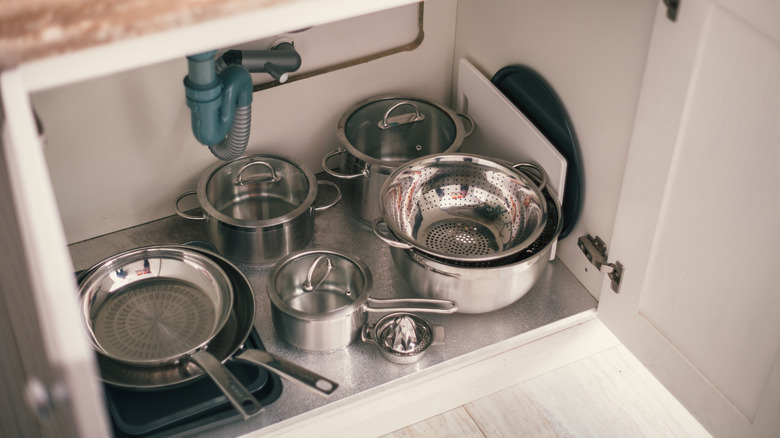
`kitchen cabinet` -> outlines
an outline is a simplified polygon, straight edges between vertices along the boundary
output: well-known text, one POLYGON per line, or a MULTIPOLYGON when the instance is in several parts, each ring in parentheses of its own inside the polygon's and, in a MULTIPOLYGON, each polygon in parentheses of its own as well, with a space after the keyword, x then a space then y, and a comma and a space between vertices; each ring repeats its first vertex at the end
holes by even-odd
MULTIPOLYGON (((780 241, 776 226, 778 173, 772 169, 780 160, 776 142, 780 112, 780 6, 760 1, 682 0, 675 22, 667 18, 665 4, 651 0, 624 7, 636 15, 620 14, 619 2, 605 1, 578 7, 568 2, 484 2, 461 0, 456 8, 445 1, 429 1, 425 46, 418 51, 270 90, 264 97, 280 100, 285 93, 306 92, 328 80, 346 87, 354 77, 415 60, 435 71, 413 87, 442 100, 450 91, 450 78, 426 90, 436 74, 456 75, 457 58, 468 58, 489 75, 504 64, 531 59, 558 90, 572 114, 586 160, 586 210, 573 236, 559 244, 559 257, 599 301, 598 318, 581 317, 554 324, 460 364, 445 375, 372 393, 360 400, 367 406, 379 399, 395 400, 399 417, 415 420, 415 410, 431 414, 445 405, 420 410, 423 403, 443 394, 458 402, 477 395, 455 389, 453 382, 468 379, 480 385, 488 373, 523 375, 571 359, 574 350, 585 353, 613 342, 605 324, 715 436, 772 436, 780 431, 776 412, 780 411, 780 302, 769 286, 775 263, 772 250, 780 241), (578 232, 602 235, 607 243, 610 262, 620 261, 625 270, 618 294, 581 255, 573 242, 578 232), (518 40, 512 37, 534 25, 552 27, 555 18, 573 33, 518 40), (603 95, 588 89, 600 72, 619 77, 603 95), (594 140, 606 132, 616 136, 604 147, 594 140), (615 27, 587 26, 608 19, 615 27), (593 66, 611 62, 619 72, 593 66), (413 57, 432 54, 430 62, 413 57)), ((26 351, 15 365, 27 381, 39 372, 39 399, 43 408, 57 401, 57 381, 68 387, 70 412, 58 412, 53 429, 103 436, 106 425, 101 402, 89 346, 73 334, 81 330, 69 281, 72 271, 62 213, 60 174, 68 171, 50 157, 68 154, 53 138, 45 150, 38 138, 29 98, 42 105, 62 87, 79 85, 141 66, 141 77, 160 63, 194 52, 241 43, 304 27, 411 3, 397 2, 322 1, 270 3, 250 12, 182 26, 56 56, 30 60, 2 71, 3 162, 8 180, 2 195, 4 253, 19 255, 2 266, 4 309, 14 336, 3 336, 4 347, 26 351), (22 308, 39 321, 40 332, 22 330, 28 321, 22 308), (31 351, 21 345, 45 346, 31 351), (9 293, 11 286, 26 293, 9 293), (208 37, 196 32, 210 30, 208 37)), ((304 415, 298 423, 335 427, 349 404, 324 415, 304 415)), ((175 191, 192 182, 197 170, 177 177, 175 191)), ((109 158, 122 156, 122 152, 103 151, 106 166, 114 165, 109 158)), ((484 390, 501 390, 502 380, 484 390)), ((312 98, 312 107, 320 108, 319 98, 312 98)), ((179 153, 164 158, 185 160, 179 153)), ((380 91, 402 86, 395 82, 380 91)))

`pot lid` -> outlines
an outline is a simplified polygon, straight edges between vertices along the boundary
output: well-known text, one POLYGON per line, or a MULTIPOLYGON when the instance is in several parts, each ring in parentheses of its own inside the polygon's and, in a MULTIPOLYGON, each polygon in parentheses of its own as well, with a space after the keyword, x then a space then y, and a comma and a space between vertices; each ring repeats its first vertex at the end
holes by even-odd
POLYGON ((273 154, 258 154, 245 156, 228 162, 218 162, 205 171, 198 184, 198 201, 208 215, 220 221, 234 226, 253 227, 264 227, 282 224, 298 216, 311 207, 317 195, 317 183, 314 174, 295 161, 285 156, 273 154))
POLYGON ((377 97, 358 103, 346 111, 339 122, 337 134, 342 145, 346 147, 352 155, 370 164, 394 166, 415 158, 436 153, 450 152, 459 149, 465 135, 465 128, 458 115, 448 108, 435 102, 419 98, 409 97, 377 97))
POLYGON ((328 319, 351 313, 366 303, 372 284, 372 278, 367 266, 359 259, 336 250, 320 249, 314 249, 294 252, 278 262, 269 274, 267 282, 267 292, 272 303, 282 311, 290 315, 306 319, 328 319))

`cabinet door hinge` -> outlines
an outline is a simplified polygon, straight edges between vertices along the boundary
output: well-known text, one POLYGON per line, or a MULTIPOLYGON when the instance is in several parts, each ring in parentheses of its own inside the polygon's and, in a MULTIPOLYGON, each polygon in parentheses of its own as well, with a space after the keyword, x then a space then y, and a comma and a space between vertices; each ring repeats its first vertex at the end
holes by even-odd
POLYGON ((623 265, 618 261, 611 263, 607 263, 607 250, 606 245, 600 237, 593 237, 589 235, 578 237, 578 246, 592 265, 596 267, 601 272, 607 274, 611 282, 611 288, 615 293, 619 293, 620 283, 623 275, 624 269, 623 265))
POLYGON ((674 22, 676 20, 681 0, 663 0, 663 1, 667 8, 667 18, 674 22))

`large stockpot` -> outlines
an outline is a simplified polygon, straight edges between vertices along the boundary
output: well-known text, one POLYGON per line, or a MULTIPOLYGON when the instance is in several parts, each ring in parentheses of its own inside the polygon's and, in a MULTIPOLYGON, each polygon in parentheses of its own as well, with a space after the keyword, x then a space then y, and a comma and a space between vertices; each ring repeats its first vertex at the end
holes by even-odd
POLYGON ((455 263, 414 250, 394 247, 390 248, 393 261, 401 275, 410 285, 416 294, 422 297, 451 300, 456 302, 460 313, 474 314, 490 312, 508 306, 521 298, 536 284, 547 266, 553 246, 561 231, 562 227, 560 204, 547 188, 544 192, 549 214, 544 230, 538 239, 522 252, 500 260, 488 262, 455 263))
POLYGON ((272 154, 260 154, 242 157, 229 162, 218 162, 207 169, 200 178, 196 191, 187 192, 179 196, 174 203, 175 212, 186 219, 206 221, 208 239, 217 249, 219 253, 234 261, 249 264, 261 264, 276 260, 306 245, 312 237, 314 228, 314 214, 335 204, 341 196, 336 185, 328 181, 317 181, 313 173, 295 161, 284 156, 272 154), (333 202, 323 206, 314 206, 319 184, 331 185, 338 193, 333 202), (179 206, 182 198, 195 194, 204 213, 199 216, 183 212, 179 206))
POLYGON ((333 176, 341 179, 345 205, 352 215, 368 223, 379 215, 378 194, 387 177, 399 166, 413 159, 431 154, 450 153, 459 150, 463 141, 474 130, 474 121, 465 114, 457 113, 438 103, 417 97, 375 97, 353 105, 344 113, 338 123, 337 136, 341 147, 325 155, 322 161, 324 170, 333 176), (334 156, 341 156, 340 171, 333 170, 327 163, 334 156))
POLYGON ((367 320, 368 312, 408 312, 453 313, 458 310, 454 302, 445 300, 412 298, 402 299, 374 299, 369 296, 373 285, 370 269, 361 260, 337 250, 323 249, 313 249, 295 252, 279 261, 270 273, 267 282, 267 292, 270 298, 272 319, 277 335, 289 344, 306 350, 326 352, 344 348, 357 338, 367 320))

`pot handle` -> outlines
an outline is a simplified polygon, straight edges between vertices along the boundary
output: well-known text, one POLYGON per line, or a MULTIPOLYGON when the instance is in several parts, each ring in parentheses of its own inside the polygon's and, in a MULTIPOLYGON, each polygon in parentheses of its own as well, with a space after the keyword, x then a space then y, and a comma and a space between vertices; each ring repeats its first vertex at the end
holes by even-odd
POLYGON ((456 113, 457 116, 463 119, 468 123, 464 124, 467 125, 465 128, 464 138, 467 138, 473 133, 476 126, 474 119, 470 116, 464 113, 456 113))
POLYGON ((425 116, 421 114, 418 107, 414 103, 407 101, 401 101, 390 107, 386 112, 382 120, 378 122, 379 129, 388 129, 397 126, 424 120, 425 116), (414 113, 410 113, 404 114, 390 118, 390 114, 397 108, 401 106, 410 106, 414 108, 414 113))
POLYGON ((450 300, 418 298, 376 299, 368 297, 366 304, 365 311, 370 312, 416 312, 425 313, 448 314, 457 312, 458 308, 457 303, 450 300))
POLYGON ((530 163, 519 163, 512 166, 514 168, 520 170, 524 174, 533 179, 537 184, 540 191, 546 187, 547 181, 547 175, 543 168, 537 164, 528 162, 530 163), (533 174, 526 171, 521 168, 530 168, 538 174, 533 174))
POLYGON ((366 323, 361 327, 361 341, 369 343, 376 343, 376 339, 374 337, 373 332, 375 325, 366 323))
POLYGON ((339 385, 335 382, 300 366, 265 351, 254 349, 248 349, 233 358, 236 360, 259 366, 307 389, 321 396, 326 397, 336 390, 339 385))
POLYGON ((333 264, 330 258, 326 255, 321 255, 314 261, 308 271, 306 279, 302 286, 303 292, 311 292, 317 290, 322 284, 333 269, 333 264), (321 263, 324 263, 324 268, 317 270, 321 263), (318 274, 316 278, 315 273, 318 274), (324 269, 324 274, 322 271, 324 269))
POLYGON ((206 214, 204 213, 200 216, 193 215, 186 213, 180 209, 179 205, 182 199, 188 196, 195 195, 198 193, 195 191, 188 191, 177 197, 174 203, 174 209, 176 214, 186 219, 195 220, 206 220, 206 214))
POLYGON ((274 168, 268 163, 264 161, 251 161, 240 168, 233 183, 239 186, 248 184, 263 183, 273 183, 281 180, 281 176, 277 174, 274 168), (259 178, 260 177, 251 178, 247 180, 242 179, 244 172, 249 168, 257 165, 266 167, 270 172, 270 176, 259 178))
POLYGON ((322 161, 322 166, 325 171, 332 176, 342 179, 353 179, 362 177, 366 177, 369 175, 369 171, 367 163, 362 172, 355 174, 345 174, 337 172, 329 167, 327 163, 329 159, 337 155, 343 154, 346 150, 342 148, 338 148, 325 156, 322 161))
POLYGON ((188 359, 194 363, 210 376, 230 402, 239 412, 245 420, 258 413, 262 410, 263 406, 230 371, 211 354, 204 349, 188 357, 188 359))
POLYGON ((312 206, 313 211, 316 212, 322 211, 332 207, 337 203, 338 203, 342 196, 341 190, 339 189, 338 185, 330 181, 322 180, 318 180, 317 183, 319 185, 328 185, 335 189, 337 193, 337 195, 333 201, 328 204, 322 206, 316 207, 318 206, 312 206))
POLYGON ((379 229, 380 224, 386 224, 384 218, 380 217, 374 220, 372 226, 373 231, 376 236, 381 240, 390 246, 401 249, 413 249, 413 246, 407 243, 404 243, 386 236, 382 233, 379 229))

